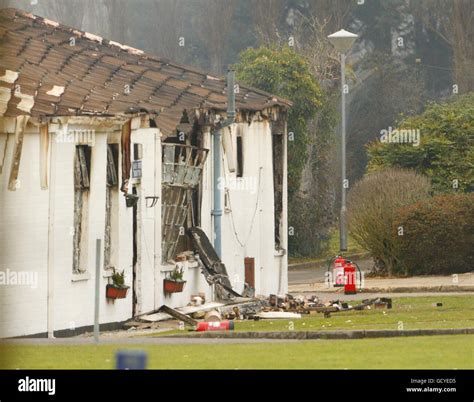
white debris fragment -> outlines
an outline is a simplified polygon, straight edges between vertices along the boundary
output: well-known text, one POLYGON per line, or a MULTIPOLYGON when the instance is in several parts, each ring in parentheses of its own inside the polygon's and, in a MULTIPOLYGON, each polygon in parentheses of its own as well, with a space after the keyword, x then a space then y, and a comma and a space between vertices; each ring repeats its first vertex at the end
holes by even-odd
POLYGON ((10 88, 0 87, 0 116, 3 116, 6 111, 8 107, 8 103, 11 97, 11 92, 10 88))
POLYGON ((261 312, 255 315, 261 319, 288 319, 301 318, 301 314, 297 313, 285 312, 279 312, 276 311, 272 312, 261 312))
POLYGON ((5 70, 5 74, 1 77, 0 76, 0 80, 5 82, 8 83, 14 83, 17 79, 19 75, 19 73, 14 71, 9 70, 5 70))
POLYGON ((44 18, 43 21, 46 25, 48 25, 52 27, 58 27, 59 25, 59 23, 55 21, 44 18))
POLYGON ((128 52, 136 55, 140 55, 144 53, 144 51, 139 49, 134 48, 126 45, 124 45, 118 42, 113 41, 109 41, 109 43, 110 45, 118 47, 123 50, 128 51, 128 52))
POLYGON ((87 32, 85 32, 84 35, 84 37, 90 40, 95 41, 101 43, 102 43, 103 38, 97 35, 87 32))
POLYGON ((15 96, 21 99, 20 103, 17 106, 18 109, 23 111, 27 113, 30 113, 32 108, 34 104, 34 97, 31 95, 24 94, 17 92, 15 92, 15 96))
POLYGON ((64 93, 65 87, 64 86, 60 86, 54 85, 52 89, 46 92, 48 96, 49 95, 50 95, 58 97, 64 93))

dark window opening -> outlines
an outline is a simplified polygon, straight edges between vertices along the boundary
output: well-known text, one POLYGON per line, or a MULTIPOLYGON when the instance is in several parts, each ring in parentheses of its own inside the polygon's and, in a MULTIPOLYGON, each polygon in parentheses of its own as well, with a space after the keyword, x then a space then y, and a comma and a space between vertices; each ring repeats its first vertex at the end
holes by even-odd
POLYGON ((177 133, 176 136, 168 136, 165 140, 161 141, 166 144, 181 144, 184 142, 179 140, 179 136, 177 133))
POLYGON ((118 186, 119 182, 118 173, 118 158, 119 148, 118 144, 107 144, 107 150, 106 199, 106 214, 105 221, 104 244, 104 267, 106 270, 116 268, 118 259, 118 209, 119 203, 118 186))
POLYGON ((138 143, 134 143, 133 146, 133 159, 136 160, 141 160, 142 158, 143 148, 142 144, 138 143))
POLYGON ((73 240, 73 273, 77 274, 87 272, 88 219, 90 179, 91 161, 91 147, 86 145, 77 145, 74 161, 74 217, 73 240))
POLYGON ((107 185, 111 187, 118 187, 118 144, 108 144, 107 149, 107 185))
POLYGON ((237 177, 243 177, 244 162, 243 159, 243 143, 242 138, 241 136, 237 136, 237 166, 236 173, 237 177))
POLYGON ((90 177, 91 155, 91 147, 86 145, 76 145, 75 170, 75 188, 84 189, 88 189, 90 186, 90 177))
POLYGON ((274 189, 274 233, 275 249, 281 249, 282 231, 283 207, 283 181, 284 177, 283 173, 284 163, 284 141, 283 143, 284 136, 280 134, 272 134, 273 156, 273 167, 274 189))

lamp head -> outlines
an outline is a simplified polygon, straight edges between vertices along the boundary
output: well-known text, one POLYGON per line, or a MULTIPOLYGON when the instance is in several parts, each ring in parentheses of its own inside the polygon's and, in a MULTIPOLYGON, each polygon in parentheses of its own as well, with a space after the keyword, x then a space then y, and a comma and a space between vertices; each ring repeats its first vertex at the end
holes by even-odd
POLYGON ((336 49, 341 53, 346 53, 352 46, 355 41, 359 36, 343 29, 328 36, 329 40, 336 49))

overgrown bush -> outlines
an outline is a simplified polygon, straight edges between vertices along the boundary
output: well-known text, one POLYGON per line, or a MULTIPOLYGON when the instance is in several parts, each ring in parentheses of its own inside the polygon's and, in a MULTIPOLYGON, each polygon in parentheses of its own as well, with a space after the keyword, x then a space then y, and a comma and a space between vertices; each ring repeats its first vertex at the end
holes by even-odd
POLYGON ((450 274, 474 271, 474 194, 452 194, 430 198, 402 208, 397 212, 397 218, 394 223, 394 230, 403 229, 403 235, 399 237, 399 261, 407 275, 424 274, 450 274))
MULTIPOLYGON (((322 253, 327 245, 327 230, 326 219, 323 215, 321 203, 317 204, 316 194, 301 194, 300 190, 303 172, 311 150, 310 144, 316 142, 314 137, 318 131, 319 137, 324 143, 323 135, 332 135, 332 126, 334 122, 334 116, 327 99, 316 79, 312 73, 307 59, 287 46, 281 48, 263 46, 256 49, 250 48, 240 53, 236 69, 238 81, 283 97, 292 101, 293 105, 288 111, 288 217, 290 229, 289 246, 290 256, 313 256, 322 253), (316 115, 318 125, 317 130, 310 130, 310 125, 316 115)), ((318 176, 319 182, 323 181, 324 177, 318 176)), ((320 163, 324 165, 325 161, 320 159, 320 163)))
POLYGON ((374 259, 377 272, 391 275, 401 273, 397 255, 397 232, 393 229, 397 210, 404 206, 408 205, 428 197, 431 190, 430 180, 426 177, 409 170, 391 168, 366 175, 363 179, 356 183, 348 195, 348 219, 349 229, 356 242, 370 253, 374 259))
POLYGON ((369 163, 368 168, 369 172, 389 167, 410 168, 428 176, 431 180, 434 190, 441 193, 449 193, 456 189, 466 192, 474 192, 474 143, 472 139, 474 135, 474 91, 465 95, 455 95, 447 101, 439 103, 430 103, 422 114, 408 117, 397 125, 397 130, 411 130, 412 134, 417 129, 420 136, 418 145, 409 143, 374 142, 368 146, 369 163))
POLYGON ((288 132, 294 134, 288 138, 288 193, 290 201, 300 185, 302 171, 308 156, 307 148, 309 141, 308 123, 322 107, 323 93, 317 81, 311 73, 307 59, 289 47, 277 48, 262 47, 256 49, 248 48, 239 54, 239 62, 235 65, 238 81, 280 96, 290 100, 293 104, 289 111, 288 118, 288 132))

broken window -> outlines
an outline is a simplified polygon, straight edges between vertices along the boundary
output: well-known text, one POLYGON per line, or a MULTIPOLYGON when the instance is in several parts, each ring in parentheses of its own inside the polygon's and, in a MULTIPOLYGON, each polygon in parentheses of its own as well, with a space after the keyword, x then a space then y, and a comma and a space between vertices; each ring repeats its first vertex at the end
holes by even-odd
POLYGON ((73 273, 82 273, 87 271, 87 255, 88 233, 88 214, 89 200, 90 178, 91 156, 91 147, 86 145, 77 145, 74 160, 74 217, 73 240, 73 273))
MULTIPOLYGON (((281 247, 283 215, 283 190, 284 168, 284 136, 277 131, 272 133, 273 174, 274 182, 274 233, 275 249, 280 249, 281 247)), ((275 131, 275 126, 272 130, 275 131)))
POLYGON ((106 209, 104 241, 104 265, 105 269, 117 268, 118 228, 118 209, 119 205, 118 170, 118 144, 107 144, 107 161, 106 192, 106 209))
POLYGON ((187 228, 196 225, 196 217, 199 212, 199 207, 193 204, 193 196, 199 184, 204 164, 207 156, 208 150, 188 145, 183 145, 168 143, 163 143, 162 168, 162 256, 163 262, 170 261, 181 248, 190 249, 184 236, 187 228))
POLYGON ((108 144, 107 149, 107 185, 111 187, 116 187, 118 184, 118 144, 108 144))
POLYGON ((237 155, 236 160, 237 158, 237 163, 236 176, 239 177, 243 177, 244 162, 243 157, 243 142, 242 137, 239 133, 236 138, 237 142, 237 147, 236 152, 237 150, 237 155))

